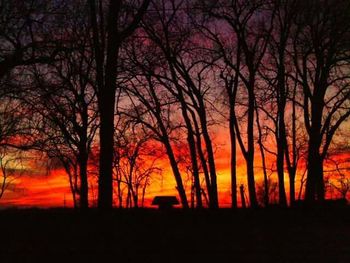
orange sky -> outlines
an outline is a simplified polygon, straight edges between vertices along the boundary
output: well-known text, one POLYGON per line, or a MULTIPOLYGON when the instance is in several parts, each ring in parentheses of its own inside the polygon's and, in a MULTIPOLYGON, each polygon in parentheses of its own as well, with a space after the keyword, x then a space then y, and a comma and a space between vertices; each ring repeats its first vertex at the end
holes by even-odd
POLYGON ((3 206, 16 206, 25 207, 36 206, 41 207, 64 206, 64 199, 66 198, 67 205, 72 205, 72 201, 67 175, 65 175, 63 171, 51 171, 50 175, 23 175, 16 180, 14 189, 11 188, 6 191, 2 199, 0 199, 0 204, 3 206))
MULTIPOLYGON (((31 172, 31 175, 24 174, 14 182, 15 187, 10 187, 5 193, 2 199, 0 199, 0 206, 5 207, 11 206, 22 207, 60 207, 73 205, 71 191, 70 193, 68 178, 63 170, 52 170, 49 175, 42 172, 31 172)), ((216 131, 217 136, 214 135, 216 148, 216 163, 218 183, 220 206, 224 207, 230 205, 230 177, 229 160, 230 154, 228 142, 229 138, 225 130, 216 131)), ((152 200, 155 195, 162 195, 177 194, 175 187, 175 181, 167 162, 161 161, 163 171, 162 176, 158 176, 152 179, 151 184, 147 191, 145 205, 149 206, 152 200)), ((237 181, 238 185, 242 184, 246 184, 245 165, 244 160, 239 153, 238 160, 238 169, 237 167, 238 176, 237 181)), ((258 185, 262 180, 261 165, 257 150, 256 163, 256 181, 258 185)), ((188 190, 190 187, 190 182, 185 178, 187 177, 183 172, 184 183, 188 190)), ((298 196, 300 173, 296 181, 296 194, 298 196)), ((348 158, 349 154, 340 154, 335 158, 340 159, 348 158)), ((286 187, 286 191, 288 191, 288 174, 286 173, 285 177, 286 187)), ((276 182, 276 174, 271 176, 276 182)), ((270 156, 270 163, 274 161, 270 156)))

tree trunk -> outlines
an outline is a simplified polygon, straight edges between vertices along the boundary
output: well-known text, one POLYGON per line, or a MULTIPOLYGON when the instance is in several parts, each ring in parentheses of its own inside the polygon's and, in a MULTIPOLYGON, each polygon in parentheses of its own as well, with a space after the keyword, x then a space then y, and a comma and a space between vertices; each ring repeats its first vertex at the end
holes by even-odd
POLYGON ((176 188, 179 194, 179 195, 181 202, 182 205, 184 209, 188 209, 189 207, 187 198, 183 184, 182 179, 180 172, 178 168, 176 159, 172 149, 170 143, 168 139, 164 139, 163 142, 165 146, 166 150, 170 163, 176 182, 177 186, 176 188))
MULTIPOLYGON (((192 167, 192 171, 194 179, 194 184, 196 199, 196 208, 202 208, 201 188, 200 184, 199 171, 197 160, 196 150, 195 146, 195 142, 193 134, 193 132, 188 132, 188 138, 187 138, 190 150, 191 159, 192 167)), ((192 127, 189 128, 192 129, 192 127)))
POLYGON ((289 188, 290 202, 290 206, 293 206, 295 203, 295 179, 296 171, 295 169, 291 169, 289 172, 289 188))
POLYGON ((281 34, 281 47, 279 50, 279 60, 277 80, 277 106, 278 110, 277 115, 277 128, 276 132, 277 146, 277 172, 278 176, 279 196, 279 205, 285 207, 287 206, 287 200, 285 191, 284 180, 284 158, 286 146, 286 142, 285 117, 286 95, 285 78, 284 55, 285 49, 284 51, 285 42, 281 34))
POLYGON ((118 23, 118 17, 119 1, 110 1, 107 25, 108 38, 107 41, 107 54, 105 72, 105 83, 99 89, 98 95, 98 100, 100 116, 100 159, 99 176, 98 207, 102 209, 111 209, 113 205, 113 191, 112 172, 113 160, 114 122, 115 95, 116 89, 116 79, 118 59, 118 53, 120 44, 117 25, 118 23))
POLYGON ((134 208, 138 208, 139 207, 138 204, 138 191, 136 188, 134 192, 131 193, 133 193, 134 207, 134 208))
POLYGON ((104 104, 101 99, 100 113, 100 161, 99 174, 98 207, 102 209, 108 209, 112 208, 113 196, 112 176, 113 154, 114 148, 113 150, 114 120, 114 95, 107 97, 104 104))
POLYGON ((324 92, 319 92, 314 94, 314 99, 312 100, 311 111, 311 126, 309 130, 308 158, 308 163, 307 167, 308 171, 306 186, 305 199, 308 203, 312 203, 316 200, 323 200, 324 198, 323 166, 323 159, 320 153, 320 148, 322 140, 321 132, 321 128, 323 108, 323 100, 324 92))
POLYGON ((325 188, 324 184, 323 167, 323 161, 322 157, 319 161, 318 166, 318 171, 316 175, 317 175, 316 180, 316 196, 317 200, 322 201, 324 201, 325 197, 325 188))
POLYGON ((212 208, 218 208, 219 206, 218 201, 217 182, 216 170, 215 165, 214 156, 213 152, 212 145, 208 132, 203 130, 203 134, 204 140, 206 144, 207 151, 208 157, 208 161, 210 174, 211 190, 212 204, 212 208))
POLYGON ((269 203, 269 183, 267 173, 266 164, 266 160, 263 143, 262 140, 262 134, 260 122, 259 117, 259 112, 256 106, 256 120, 258 131, 258 141, 260 152, 261 157, 262 161, 263 174, 264 182, 264 197, 263 195, 264 203, 265 207, 268 207, 269 203))
POLYGON ((210 177, 205 156, 203 152, 202 146, 201 135, 198 123, 195 115, 194 112, 190 111, 194 125, 196 137, 196 144, 198 153, 203 171, 205 179, 207 191, 209 198, 209 207, 212 208, 214 207, 212 200, 213 200, 212 195, 211 186, 210 177))
POLYGON ((87 171, 88 167, 89 150, 88 139, 88 130, 89 126, 88 119, 89 119, 88 112, 88 106, 85 102, 84 95, 84 89, 82 89, 80 94, 79 100, 82 106, 81 116, 82 124, 80 131, 79 153, 78 158, 79 163, 80 183, 80 208, 85 209, 89 208, 88 190, 89 192, 88 185, 88 175, 87 171))
POLYGON ((241 200, 242 208, 246 208, 246 205, 244 191, 244 187, 242 184, 240 187, 240 192, 241 200))
POLYGON ((296 86, 295 86, 293 91, 292 108, 292 161, 289 152, 289 146, 286 138, 285 156, 288 169, 289 177, 290 191, 289 189, 290 199, 290 206, 293 206, 295 203, 295 180, 297 168, 297 145, 296 138, 297 140, 296 121, 296 100, 295 102, 296 94, 296 86))
POLYGON ((285 143, 285 136, 284 120, 281 119, 284 118, 284 113, 281 112, 277 115, 279 115, 277 135, 277 172, 278 176, 279 196, 279 205, 284 207, 287 206, 287 202, 284 183, 284 165, 285 143))
POLYGON ((184 98, 182 92, 181 88, 178 88, 178 91, 179 99, 181 103, 182 114, 184 118, 187 130, 187 140, 190 152, 192 168, 192 171, 194 180, 194 184, 196 199, 196 208, 202 208, 201 188, 199 174, 199 170, 197 158, 196 144, 195 141, 193 129, 187 110, 187 106, 184 98))
POLYGON ((257 208, 258 206, 255 187, 254 164, 254 146, 255 148, 254 141, 254 111, 255 107, 254 82, 250 80, 250 88, 248 91, 249 100, 248 111, 247 135, 248 137, 247 141, 248 145, 247 156, 246 161, 247 171, 248 187, 250 203, 253 208, 257 208))
POLYGON ((231 205, 233 209, 237 209, 237 188, 236 163, 236 139, 234 123, 234 109, 231 105, 230 112, 230 117, 229 124, 230 136, 231 156, 230 160, 231 172, 231 205))
MULTIPOLYGON (((73 176, 70 170, 69 166, 65 166, 63 162, 63 166, 64 165, 67 175, 68 173, 70 189, 72 194, 73 205, 75 209, 78 208, 77 195, 76 189, 75 185, 73 181, 73 176)), ((2 197, 5 185, 6 178, 4 176, 0 192, 0 198, 1 200, 1 196, 2 197)))
POLYGON ((86 151, 86 149, 85 149, 80 152, 79 164, 80 180, 80 208, 82 209, 86 209, 89 207, 88 196, 88 184, 87 167, 88 155, 86 151))
POLYGON ((310 203, 312 203, 316 200, 324 200, 323 171, 323 161, 320 155, 319 150, 317 146, 311 138, 309 144, 308 160, 307 171, 308 171, 306 185, 305 200, 310 203))
POLYGON ((206 115, 205 111, 205 107, 202 100, 201 99, 200 104, 201 112, 199 112, 202 131, 203 136, 207 151, 209 168, 211 189, 212 207, 214 209, 219 207, 218 199, 217 184, 217 180, 215 163, 213 150, 212 145, 212 143, 208 132, 206 115))

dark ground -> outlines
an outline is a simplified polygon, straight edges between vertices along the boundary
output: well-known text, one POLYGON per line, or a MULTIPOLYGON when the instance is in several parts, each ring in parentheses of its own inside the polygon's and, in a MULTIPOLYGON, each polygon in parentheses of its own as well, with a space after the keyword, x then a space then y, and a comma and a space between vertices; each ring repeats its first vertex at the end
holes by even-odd
POLYGON ((275 209, 245 210, 233 212, 229 210, 184 212, 179 210, 165 212, 153 210, 118 210, 102 214, 95 210, 84 212, 76 212, 72 210, 55 209, 47 210, 5 210, 0 212, 0 262, 67 262, 301 262, 337 262, 350 263, 350 207, 333 209, 293 209, 279 210, 275 209))

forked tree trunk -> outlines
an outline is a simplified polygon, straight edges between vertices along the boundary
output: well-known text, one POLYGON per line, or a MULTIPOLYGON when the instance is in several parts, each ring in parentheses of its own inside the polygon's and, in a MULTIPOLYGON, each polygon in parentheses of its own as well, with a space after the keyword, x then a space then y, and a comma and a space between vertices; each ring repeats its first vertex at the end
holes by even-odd
POLYGON ((202 146, 201 134, 197 120, 195 115, 193 111, 190 111, 195 130, 196 138, 196 146, 200 161, 203 171, 206 185, 207 191, 209 198, 208 202, 210 208, 214 208, 211 186, 210 177, 207 165, 207 161, 204 154, 202 146))

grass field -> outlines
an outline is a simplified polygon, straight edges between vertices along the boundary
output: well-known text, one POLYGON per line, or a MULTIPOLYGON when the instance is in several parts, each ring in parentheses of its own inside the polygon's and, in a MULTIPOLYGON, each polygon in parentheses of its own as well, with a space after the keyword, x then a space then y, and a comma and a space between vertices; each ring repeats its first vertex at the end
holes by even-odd
POLYGON ((91 210, 86 212, 63 209, 54 209, 4 210, 0 212, 0 262, 38 262, 44 260, 48 262, 301 262, 350 262, 350 208, 335 209, 269 209, 232 211, 228 210, 209 211, 205 210, 184 212, 180 210, 167 211, 147 210, 115 210, 108 213, 101 213, 96 210, 91 210))

